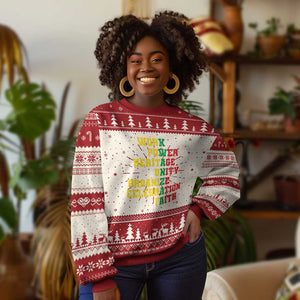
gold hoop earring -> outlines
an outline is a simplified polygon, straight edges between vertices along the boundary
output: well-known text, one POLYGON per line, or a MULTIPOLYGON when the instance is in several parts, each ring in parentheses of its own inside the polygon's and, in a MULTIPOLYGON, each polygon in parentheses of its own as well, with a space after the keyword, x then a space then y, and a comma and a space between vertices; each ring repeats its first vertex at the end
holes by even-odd
POLYGON ((167 86, 170 80, 168 81, 167 85, 163 88, 164 92, 166 92, 168 94, 174 94, 178 91, 180 84, 179 78, 174 74, 172 72, 172 75, 170 79, 173 79, 175 82, 175 86, 173 88, 169 89, 167 86))
POLYGON ((136 91, 132 88, 130 91, 126 91, 124 88, 125 83, 128 82, 129 84, 128 77, 126 76, 122 78, 119 84, 119 88, 121 93, 124 97, 131 97, 135 92, 136 91))

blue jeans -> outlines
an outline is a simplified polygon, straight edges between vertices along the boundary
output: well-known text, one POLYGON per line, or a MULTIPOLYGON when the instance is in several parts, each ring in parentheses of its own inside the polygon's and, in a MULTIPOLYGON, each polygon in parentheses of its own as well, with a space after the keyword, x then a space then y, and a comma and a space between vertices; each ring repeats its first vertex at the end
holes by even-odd
MULTIPOLYGON (((195 300, 201 300, 207 273, 207 261, 205 243, 202 232, 194 243, 188 243, 176 253, 169 257, 160 261, 152 263, 128 266, 118 266, 118 275, 113 278, 121 292, 121 300, 138 300, 145 284, 147 284, 147 288, 148 300, 180 300, 184 299, 195 300)), ((80 300, 93 300, 92 289, 92 284, 80 287, 80 300)))

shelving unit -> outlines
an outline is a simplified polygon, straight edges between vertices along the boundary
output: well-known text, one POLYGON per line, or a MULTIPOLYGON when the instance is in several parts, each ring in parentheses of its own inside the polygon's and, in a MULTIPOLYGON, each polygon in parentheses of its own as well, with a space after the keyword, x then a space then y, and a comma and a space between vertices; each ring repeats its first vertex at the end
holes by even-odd
POLYGON ((267 131, 259 132, 247 130, 241 130, 235 131, 235 94, 236 72, 237 64, 242 65, 242 64, 271 65, 300 65, 300 59, 285 57, 268 58, 247 56, 245 55, 240 55, 236 56, 226 56, 210 58, 210 123, 214 120, 213 114, 215 109, 214 104, 215 95, 214 92, 214 76, 218 77, 223 84, 223 107, 222 118, 223 122, 222 131, 225 138, 250 138, 254 135, 262 139, 299 139, 300 133, 293 134, 280 131, 267 131))
MULTIPOLYGON (((215 76, 219 78, 223 84, 223 107, 222 118, 223 124, 221 132, 224 139, 245 140, 254 140, 256 139, 268 141, 276 140, 285 141, 300 141, 300 133, 290 133, 283 131, 272 130, 256 131, 248 129, 235 129, 235 73, 237 64, 277 65, 300 65, 300 59, 294 59, 287 57, 281 57, 269 59, 257 57, 250 57, 242 55, 234 57, 230 56, 212 58, 211 62, 210 87, 210 106, 211 112, 214 112, 214 96, 214 84, 215 76)), ((256 202, 254 206, 249 208, 239 209, 240 213, 246 218, 253 219, 296 219, 300 217, 300 211, 282 211, 272 202, 262 203, 256 202)), ((211 116, 211 122, 213 119, 212 114, 211 116)))
MULTIPOLYGON (((210 122, 214 124, 215 100, 215 76, 223 83, 222 121, 221 133, 224 139, 247 140, 254 140, 256 139, 268 141, 300 141, 300 133, 288 133, 284 131, 267 130, 265 131, 253 131, 249 129, 235 129, 235 101, 236 79, 236 73, 237 65, 264 65, 268 66, 277 65, 300 65, 300 58, 282 57, 269 58, 241 55, 234 56, 230 55, 226 55, 221 57, 210 57, 210 122)), ((296 219, 300 217, 300 211, 284 211, 279 209, 274 202, 255 202, 252 207, 240 209, 241 214, 247 218, 270 219, 296 219)), ((211 0, 210 15, 214 17, 215 7, 215 0, 211 0)), ((268 171, 274 169, 276 162, 271 164, 268 171)))

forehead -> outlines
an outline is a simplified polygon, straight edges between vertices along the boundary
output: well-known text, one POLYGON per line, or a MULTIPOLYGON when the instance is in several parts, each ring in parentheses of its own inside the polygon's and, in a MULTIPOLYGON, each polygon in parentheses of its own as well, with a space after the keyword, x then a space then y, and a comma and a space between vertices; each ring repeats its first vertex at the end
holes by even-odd
POLYGON ((147 37, 142 38, 136 45, 133 50, 133 52, 138 52, 144 54, 145 54, 156 51, 161 51, 166 54, 168 54, 166 49, 161 45, 161 43, 154 38, 150 36, 145 36, 147 37))

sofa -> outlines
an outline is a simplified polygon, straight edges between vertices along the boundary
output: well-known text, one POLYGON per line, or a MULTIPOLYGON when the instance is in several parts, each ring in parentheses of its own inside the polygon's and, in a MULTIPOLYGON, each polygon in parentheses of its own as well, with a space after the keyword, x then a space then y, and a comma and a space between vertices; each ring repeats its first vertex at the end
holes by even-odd
POLYGON ((283 281, 290 264, 296 264, 300 265, 300 220, 299 218, 296 227, 295 250, 296 256, 288 258, 263 261, 223 267, 208 272, 202 300, 274 300, 277 291, 283 281))

